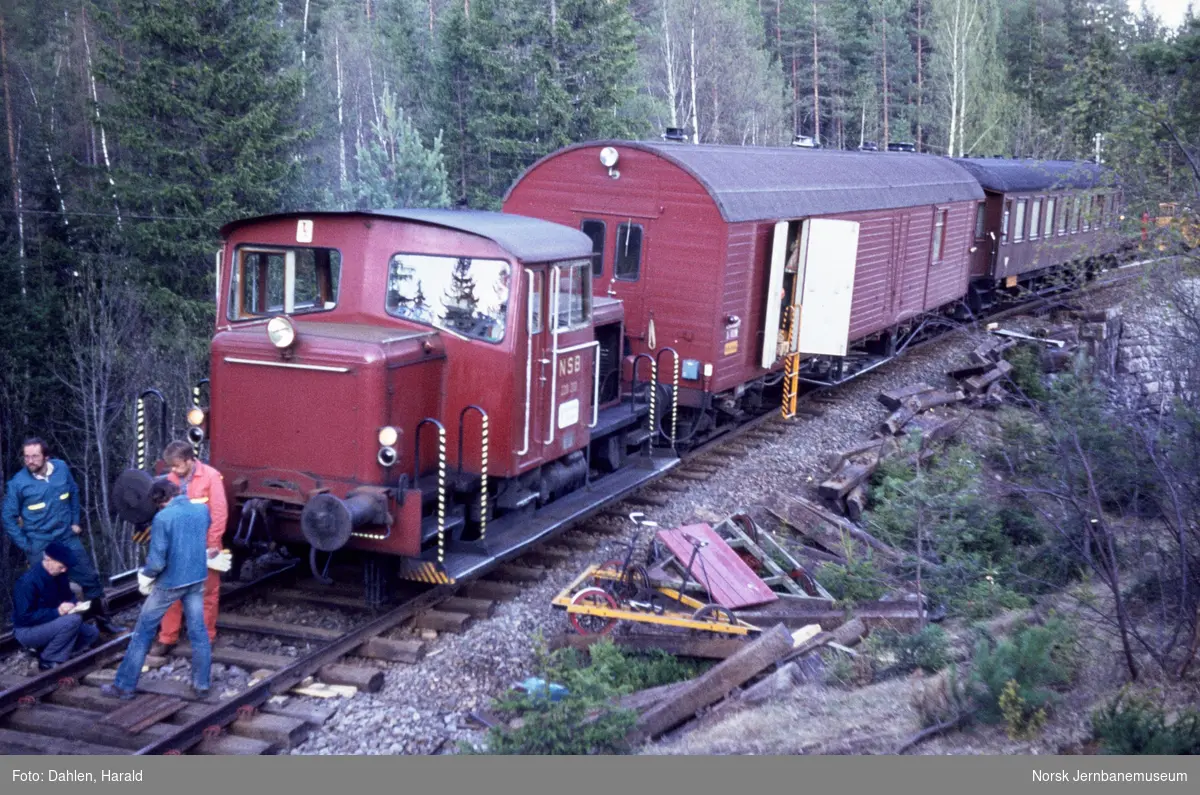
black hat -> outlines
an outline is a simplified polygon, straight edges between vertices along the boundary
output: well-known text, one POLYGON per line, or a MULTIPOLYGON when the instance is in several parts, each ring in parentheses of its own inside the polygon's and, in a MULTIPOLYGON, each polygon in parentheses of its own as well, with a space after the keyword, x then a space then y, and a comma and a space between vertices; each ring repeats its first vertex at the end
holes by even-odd
POLYGON ((130 469, 123 472, 115 481, 112 492, 112 502, 114 510, 121 519, 137 527, 145 526, 154 518, 157 508, 149 498, 149 492, 154 480, 149 474, 141 470, 130 469))
POLYGON ((75 565, 77 561, 75 553, 70 548, 64 544, 56 541, 49 544, 43 551, 45 555, 69 568, 75 565))

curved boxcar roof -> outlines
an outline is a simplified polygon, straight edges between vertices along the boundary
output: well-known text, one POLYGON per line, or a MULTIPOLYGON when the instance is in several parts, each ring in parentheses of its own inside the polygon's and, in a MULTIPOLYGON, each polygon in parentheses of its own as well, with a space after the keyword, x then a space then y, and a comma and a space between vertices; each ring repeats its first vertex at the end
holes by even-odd
POLYGON ((631 141, 594 141, 568 147, 545 157, 527 171, 527 175, 545 161, 578 149, 608 146, 650 152, 688 172, 707 190, 726 221, 733 222, 781 219, 982 199, 984 194, 970 174, 946 157, 907 153, 876 153, 782 147, 758 147, 631 141))
POLYGON ((985 190, 1004 193, 1023 192, 1069 188, 1086 189, 1117 184, 1115 173, 1097 164, 1085 161, 1061 161, 1026 159, 978 158, 956 158, 955 162, 959 163, 974 176, 985 190))
POLYGON ((396 219, 438 226, 482 237, 493 241, 522 261, 535 262, 580 257, 590 257, 592 253, 592 240, 579 230, 548 221, 517 215, 475 210, 429 209, 386 209, 342 212, 283 213, 238 220, 222 226, 221 235, 226 236, 235 229, 254 222, 290 217, 303 218, 322 218, 358 216, 396 219))

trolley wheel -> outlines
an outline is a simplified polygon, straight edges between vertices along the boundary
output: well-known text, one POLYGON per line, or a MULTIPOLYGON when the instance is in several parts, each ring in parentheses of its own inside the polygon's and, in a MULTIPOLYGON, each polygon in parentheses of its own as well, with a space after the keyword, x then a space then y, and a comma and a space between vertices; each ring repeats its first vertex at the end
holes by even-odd
POLYGON ((807 595, 814 597, 818 596, 819 592, 815 581, 809 573, 802 567, 798 567, 789 572, 789 577, 797 582, 807 595))
MULTIPOLYGON (((609 633, 617 623, 617 618, 608 618, 582 613, 568 612, 570 621, 580 635, 604 635, 609 633)), ((595 607, 607 607, 615 610, 619 607, 613 596, 603 589, 598 587, 587 587, 575 594, 571 601, 572 605, 585 605, 595 607)))
POLYGON ((636 599, 645 599, 647 594, 651 591, 650 580, 646 567, 639 565, 631 565, 624 573, 621 579, 611 582, 611 589, 618 598, 623 600, 636 599))
POLYGON ((733 626, 736 622, 733 615, 726 607, 715 604, 707 604, 697 609, 693 614, 692 618, 696 621, 702 621, 733 626))
POLYGON ((616 580, 605 578, 601 578, 594 576, 602 572, 615 577, 620 575, 624 565, 623 561, 617 559, 613 559, 607 561, 599 566, 593 575, 592 580, 593 584, 599 587, 603 587, 616 580))

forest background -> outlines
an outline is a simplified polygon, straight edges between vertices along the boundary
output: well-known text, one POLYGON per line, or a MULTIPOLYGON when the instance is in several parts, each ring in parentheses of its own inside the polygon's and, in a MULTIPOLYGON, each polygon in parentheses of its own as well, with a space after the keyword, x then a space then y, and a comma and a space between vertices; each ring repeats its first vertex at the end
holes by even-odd
MULTIPOLYGON (((179 431, 193 384, 206 375, 219 227, 232 219, 276 211, 404 206, 459 206, 494 209, 521 170, 562 145, 590 139, 658 137, 667 126, 683 128, 691 142, 784 147, 801 134, 831 149, 904 141, 933 154, 1104 160, 1123 179, 1129 224, 1167 200, 1200 208, 1195 166, 1200 142, 1200 23, 1189 10, 1181 27, 1168 29, 1144 5, 1134 14, 1121 0, 102 0, 7 1, 0 8, 0 87, 4 109, 0 207, 0 474, 6 481, 20 464, 20 440, 40 434, 71 466, 83 490, 86 532, 101 568, 114 573, 135 564, 136 548, 109 517, 109 486, 133 452, 132 400, 146 386, 157 386, 169 399, 171 432, 179 431)), ((0 570, 9 575, 16 557, 6 536, 0 543, 0 570)))

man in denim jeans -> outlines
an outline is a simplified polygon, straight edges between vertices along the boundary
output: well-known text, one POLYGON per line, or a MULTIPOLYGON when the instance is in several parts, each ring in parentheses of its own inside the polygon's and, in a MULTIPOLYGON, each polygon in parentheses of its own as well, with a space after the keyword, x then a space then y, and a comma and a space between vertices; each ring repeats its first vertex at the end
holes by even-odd
POLYGON ((159 509, 152 523, 150 547, 145 564, 138 574, 139 588, 146 597, 129 645, 112 685, 105 685, 100 689, 104 695, 125 700, 133 699, 147 652, 164 615, 173 602, 182 601, 192 652, 192 686, 195 697, 202 699, 208 697, 210 684, 211 648, 204 621, 203 590, 208 568, 207 533, 210 519, 207 505, 192 502, 180 494, 177 486, 162 478, 150 487, 149 500, 159 509))

